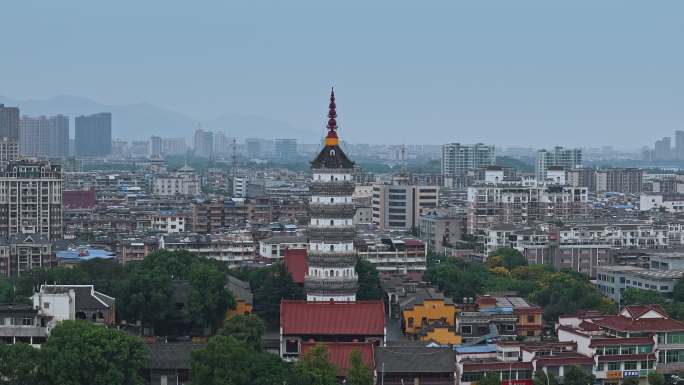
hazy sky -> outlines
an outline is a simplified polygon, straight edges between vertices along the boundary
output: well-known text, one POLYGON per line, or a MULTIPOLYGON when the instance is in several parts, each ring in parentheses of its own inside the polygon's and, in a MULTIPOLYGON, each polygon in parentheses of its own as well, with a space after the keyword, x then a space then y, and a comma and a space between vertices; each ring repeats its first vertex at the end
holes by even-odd
POLYGON ((285 121, 296 127, 318 130, 324 125, 329 85, 336 85, 343 136, 353 141, 400 143, 485 142, 502 145, 607 144, 637 147, 684 127, 684 1, 541 0, 405 1, 392 0, 338 1, 242 1, 58 0, 3 0, 0 22, 0 94, 19 99, 40 99, 62 94, 85 96, 111 105, 146 101, 207 121, 222 113, 256 114, 285 121))

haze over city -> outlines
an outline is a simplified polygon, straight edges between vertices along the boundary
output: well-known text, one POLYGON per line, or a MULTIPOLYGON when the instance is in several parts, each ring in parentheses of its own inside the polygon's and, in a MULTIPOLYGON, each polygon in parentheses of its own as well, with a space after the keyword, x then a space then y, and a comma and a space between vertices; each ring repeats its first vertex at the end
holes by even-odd
POLYGON ((544 1, 432 2, 361 1, 235 2, 120 1, 107 3, 67 0, 58 2, 22 1, 4 3, 0 32, 5 37, 0 62, 0 103, 15 105, 30 115, 64 113, 71 116, 113 110, 113 136, 127 140, 148 138, 152 135, 192 137, 197 124, 245 138, 251 129, 264 131, 264 137, 294 137, 314 143, 324 136, 326 98, 330 86, 335 85, 339 96, 340 129, 346 141, 395 144, 462 142, 481 142, 504 146, 548 147, 561 143, 568 146, 610 146, 635 149, 684 127, 684 62, 683 2, 591 1, 553 2, 544 1), (133 119, 117 118, 117 111, 134 109, 133 119), (110 108, 87 108, 93 101, 110 108))

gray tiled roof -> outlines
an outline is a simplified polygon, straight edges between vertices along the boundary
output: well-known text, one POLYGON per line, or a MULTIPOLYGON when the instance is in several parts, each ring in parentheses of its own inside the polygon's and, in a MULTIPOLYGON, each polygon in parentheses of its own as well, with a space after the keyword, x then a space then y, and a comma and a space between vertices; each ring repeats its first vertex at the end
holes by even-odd
POLYGON ((150 344, 144 344, 148 354, 145 369, 190 369, 190 360, 192 351, 204 348, 206 344, 184 343, 154 343, 150 344))
POLYGON ((453 350, 449 348, 415 347, 382 347, 377 349, 375 353, 376 361, 376 369, 379 373, 384 370, 385 373, 453 373, 455 370, 455 354, 453 350))

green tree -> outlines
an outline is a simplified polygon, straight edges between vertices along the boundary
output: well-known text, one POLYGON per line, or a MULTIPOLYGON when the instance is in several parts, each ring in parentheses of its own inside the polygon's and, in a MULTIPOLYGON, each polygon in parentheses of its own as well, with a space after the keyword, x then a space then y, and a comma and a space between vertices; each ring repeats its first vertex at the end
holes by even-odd
POLYGON ((191 355, 191 383, 198 385, 279 385, 290 376, 290 366, 274 354, 263 352, 257 352, 234 338, 220 335, 211 338, 206 348, 194 351, 191 355))
POLYGON ((447 258, 427 270, 424 276, 426 281, 436 284, 441 291, 448 296, 458 301, 465 297, 475 297, 484 292, 486 283, 492 274, 481 264, 471 264, 447 258))
POLYGON ((676 302, 684 302, 684 277, 677 282, 673 288, 673 300, 676 302))
POLYGON ((579 310, 591 309, 600 311, 606 313, 613 313, 616 311, 614 303, 602 295, 597 289, 589 280, 587 276, 577 272, 570 272, 564 271, 552 273, 542 277, 539 282, 540 288, 536 290, 530 295, 530 299, 538 305, 544 308, 544 318, 548 321, 553 321, 557 320, 559 315, 566 314, 572 314, 579 310))
POLYGON ((14 287, 11 281, 0 276, 0 303, 14 303, 14 287))
POLYGON ((365 260, 359 259, 357 262, 355 269, 358 276, 358 281, 359 287, 357 293, 357 299, 362 300, 379 300, 383 299, 384 292, 381 287, 379 274, 375 266, 371 263, 365 260))
POLYGON ((363 364, 361 352, 357 349, 356 349, 351 352, 349 359, 350 361, 350 367, 348 371, 346 379, 346 383, 350 385, 373 385, 374 378, 370 368, 363 364))
POLYGON ((224 322, 223 327, 219 330, 218 334, 235 338, 237 340, 245 344, 252 349, 256 351, 261 351, 261 338, 265 330, 265 326, 262 320, 256 315, 250 314, 248 315, 238 315, 224 322))
POLYGON ((63 321, 53 329, 47 341, 42 348, 42 354, 50 359, 43 360, 39 368, 40 373, 47 383, 65 385, 108 385, 112 384, 133 385, 142 384, 140 373, 145 361, 145 351, 141 340, 116 330, 107 328, 84 321, 63 321))
POLYGON ((664 375, 660 373, 654 371, 648 374, 648 384, 651 385, 665 385, 666 381, 664 375))
POLYGON ((253 291, 254 297, 254 312, 259 315, 266 324, 272 326, 277 326, 279 322, 280 312, 280 304, 283 299, 304 299, 305 297, 302 287, 294 283, 291 276, 283 264, 276 264, 263 268, 251 269, 246 272, 241 272, 240 277, 246 276, 253 291))
POLYGON ((566 365, 563 385, 589 385, 593 384, 594 378, 592 374, 587 372, 580 367, 576 366, 572 366, 568 367, 566 365))
POLYGON ((293 383, 297 385, 334 385, 337 383, 335 366, 329 360, 329 354, 327 349, 324 344, 319 343, 305 352, 295 366, 293 378, 293 383))
POLYGON ((498 373, 489 373, 485 375, 485 377, 480 380, 476 381, 476 385, 501 385, 501 380, 498 373))
POLYGON ((547 373, 542 370, 537 370, 534 375, 533 380, 533 384, 536 385, 558 385, 557 379, 555 377, 552 373, 547 374, 547 373))
POLYGON ((640 289, 636 288, 627 288, 621 295, 621 305, 638 305, 655 304, 664 305, 666 301, 664 297, 659 293, 657 291, 640 289))
POLYGON ((120 294, 117 308, 121 319, 131 322, 140 320, 147 325, 155 325, 166 319, 173 310, 173 302, 168 299, 174 297, 174 289, 171 278, 166 273, 163 269, 157 269, 147 270, 138 265, 132 265, 127 269, 128 273, 125 279, 121 284, 120 294))
POLYGON ((629 377, 622 380, 622 385, 638 385, 639 383, 639 378, 637 377, 629 377))
POLYGON ((527 266, 528 262, 526 258, 517 250, 513 248, 499 248, 490 254, 487 259, 486 263, 490 268, 499 267, 504 267, 511 272, 514 268, 522 266, 527 266))
POLYGON ((188 296, 187 315, 193 322, 197 326, 204 327, 208 327, 212 330, 225 318, 226 310, 230 308, 234 309, 236 306, 235 299, 226 287, 226 283, 225 274, 210 265, 206 263, 197 261, 192 264, 189 275, 190 291, 188 296))
POLYGON ((0 344, 0 384, 7 385, 34 385, 38 384, 37 369, 40 365, 41 354, 40 350, 34 348, 29 345, 21 344, 9 345, 0 344))

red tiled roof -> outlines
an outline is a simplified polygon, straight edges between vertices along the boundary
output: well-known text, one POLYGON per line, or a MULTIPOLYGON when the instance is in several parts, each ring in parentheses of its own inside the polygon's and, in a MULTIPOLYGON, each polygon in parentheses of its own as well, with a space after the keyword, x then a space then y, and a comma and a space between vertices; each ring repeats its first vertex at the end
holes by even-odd
POLYGON ((611 346, 620 345, 631 345, 635 344, 646 345, 650 345, 654 344, 653 338, 645 337, 627 337, 625 338, 595 338, 591 340, 589 347, 611 346))
POLYGON ((303 284, 305 276, 308 270, 307 253, 307 249, 286 249, 284 257, 285 266, 287 270, 291 275, 294 282, 299 284, 303 284))
POLYGON ((497 299, 493 297, 485 295, 486 296, 478 296, 476 300, 476 303, 480 305, 496 305, 497 301, 497 299))
POLYGON ((635 319, 618 315, 608 316, 602 319, 594 320, 594 323, 599 326, 614 330, 626 332, 633 331, 661 332, 666 331, 684 331, 684 323, 668 318, 657 319, 653 318, 635 319))
POLYGON ((486 361, 482 362, 463 362, 463 372, 476 372, 483 371, 506 370, 513 369, 532 370, 533 368, 531 362, 521 362, 517 361, 513 362, 495 361, 486 361))
POLYGON ((536 360, 537 367, 553 366, 566 365, 570 364, 573 365, 593 365, 594 361, 593 358, 578 353, 571 352, 567 353, 562 353, 551 356, 542 356, 536 360))
POLYGON ((600 330, 599 326, 598 326, 592 322, 589 322, 585 320, 583 320, 578 326, 579 329, 585 331, 596 331, 600 330))
POLYGON ((414 239, 405 239, 407 240, 403 240, 404 244, 408 246, 421 246, 425 244, 420 240, 414 239))
POLYGON ((384 306, 383 301, 329 302, 311 302, 295 300, 282 300, 280 311, 280 323, 283 335, 335 335, 384 336, 384 306))
POLYGON ((626 361, 649 360, 655 360, 656 358, 655 354, 649 353, 651 354, 635 354, 627 355, 629 354, 613 355, 606 355, 598 356, 598 362, 609 362, 626 361))
MULTIPOLYGON (((373 344, 369 342, 326 342, 324 344, 328 350, 329 354, 329 361, 337 367, 339 377, 345 377, 350 367, 350 354, 357 348, 361 354, 363 364, 372 370, 374 367, 374 361, 373 344)), ((301 342, 302 352, 303 353, 315 346, 317 342, 301 342)))
POLYGON ((643 315, 652 310, 664 316, 668 315, 660 305, 627 305, 622 309, 627 311, 631 316, 633 318, 638 318, 643 315))

